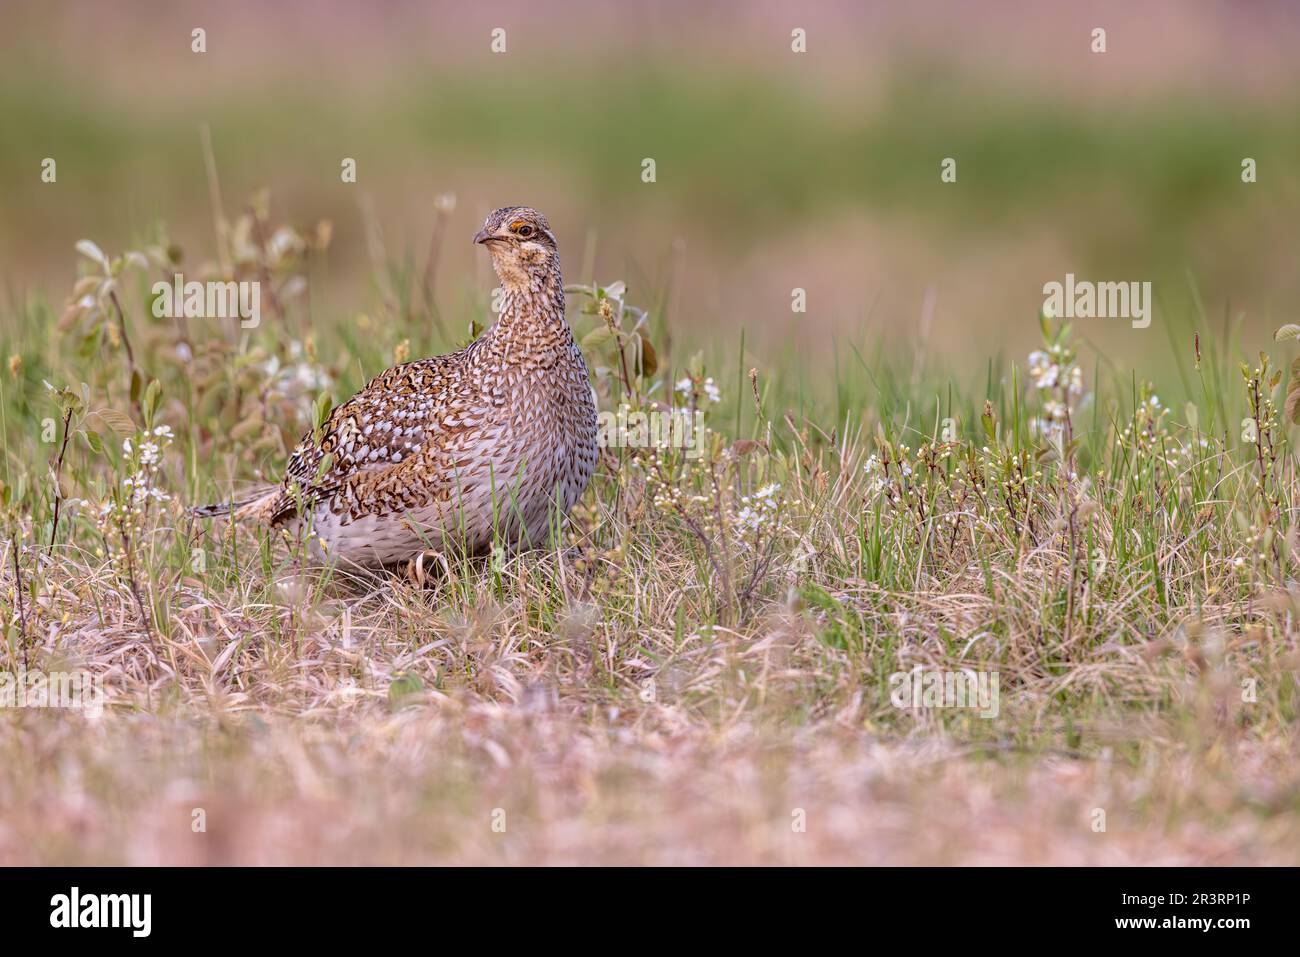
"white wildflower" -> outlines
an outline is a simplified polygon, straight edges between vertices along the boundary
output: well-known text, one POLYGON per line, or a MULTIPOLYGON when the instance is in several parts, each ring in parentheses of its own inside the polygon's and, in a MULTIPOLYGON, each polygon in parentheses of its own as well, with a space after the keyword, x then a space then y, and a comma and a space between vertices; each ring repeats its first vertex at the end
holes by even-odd
POLYGON ((1036 388, 1041 389, 1050 389, 1057 385, 1060 375, 1060 369, 1046 352, 1038 350, 1031 353, 1028 358, 1029 372, 1036 388))

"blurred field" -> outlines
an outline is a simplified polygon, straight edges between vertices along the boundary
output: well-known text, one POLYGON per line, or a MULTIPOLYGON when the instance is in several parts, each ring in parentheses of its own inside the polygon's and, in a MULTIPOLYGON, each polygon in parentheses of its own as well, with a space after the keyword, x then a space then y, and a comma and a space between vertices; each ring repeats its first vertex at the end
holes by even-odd
POLYGON ((115 696, 102 718, 0 708, 0 863, 1070 863, 1300 863, 1297 741, 1298 480, 1284 407, 1294 344, 1272 342, 1300 299, 1295 257, 1300 191, 1300 16, 1291 4, 1123 4, 821 4, 794 19, 781 5, 271 4, 6 3, 0 13, 0 430, 3 440, 3 669, 83 667, 102 675, 115 696), (556 227, 570 284, 625 282, 659 362, 627 378, 601 319, 574 293, 569 310, 603 409, 689 403, 707 413, 709 454, 700 462, 615 448, 554 549, 486 565, 438 555, 403 574, 353 580, 306 567, 299 543, 192 521, 184 509, 277 473, 324 395, 337 403, 394 360, 450 350, 488 321, 492 276, 470 238, 488 209, 511 202, 541 207, 556 227), (257 329, 152 319, 147 288, 174 265, 187 271, 267 276, 285 300, 257 329), (1158 311, 1148 330, 1110 319, 1040 324, 1043 285, 1067 274, 1154 283, 1158 311), (913 667, 997 671, 1004 694, 998 719, 893 707, 888 676, 913 667), (114 293, 77 306, 104 267, 73 247, 86 238, 122 262, 114 293), (115 527, 125 477, 159 492, 115 527), (174 432, 148 467, 137 450, 163 424, 174 432), (789 53, 791 27, 808 29, 809 53, 789 53), (1087 52, 1095 25, 1108 28, 1109 53, 1087 52), (189 52, 191 27, 208 29, 208 53, 189 52), (249 240, 260 232, 285 240, 283 256, 249 240), (488 51, 494 26, 508 29, 507 54, 488 51), (359 182, 340 182, 341 158, 357 159, 359 182), (945 156, 958 159, 958 183, 939 182, 945 156), (1258 161, 1259 183, 1240 182, 1244 156, 1258 161), (45 156, 58 159, 58 183, 39 181, 45 156), (645 156, 657 159, 657 183, 639 181, 645 156), (792 289, 807 290, 808 312, 791 312, 792 289))
MULTIPOLYGON (((364 306, 368 267, 359 205, 367 196, 393 255, 423 259, 436 195, 454 191, 461 201, 450 228, 441 304, 451 311, 487 279, 466 241, 486 210, 513 201, 546 208, 567 244, 571 280, 624 277, 644 302, 675 289, 674 319, 684 335, 733 344, 742 325, 764 359, 795 338, 823 362, 836 335, 913 345, 929 293, 934 306, 926 347, 961 356, 973 345, 1027 349, 1043 283, 1066 273, 1153 280, 1167 317, 1203 308, 1213 319, 1242 317, 1257 335, 1290 318, 1300 291, 1289 243, 1300 208, 1300 70, 1293 57, 1300 31, 1293 6, 1165 3, 1094 5, 1087 12, 1010 3, 968 11, 964 5, 818 5, 807 15, 811 52, 794 56, 780 5, 718 6, 701 15, 663 3, 614 12, 567 4, 545 14, 521 3, 484 10, 450 4, 223 5, 204 55, 189 52, 189 28, 206 19, 201 6, 7 4, 0 75, 0 175, 5 183, 0 253, 14 295, 68 276, 61 258, 85 234, 106 246, 129 246, 162 219, 186 247, 211 236, 211 214, 197 128, 210 123, 226 198, 233 203, 269 186, 288 216, 338 224, 327 295, 340 316, 364 306), (1109 52, 1090 54, 1086 40, 1094 21, 1109 27, 1109 52), (50 154, 61 162, 58 185, 39 183, 39 161, 50 154), (489 52, 489 31, 498 21, 508 29, 508 53, 489 52), (360 182, 339 182, 341 157, 358 158, 360 182), (791 288, 809 290, 809 314, 790 314, 791 288), (1257 159, 1260 183, 1240 183, 1241 157, 1257 159), (958 159, 958 183, 940 184, 939 161, 958 159), (658 182, 639 182, 642 157, 657 159, 658 182)), ((1169 347, 1158 328, 1137 336, 1100 325, 1083 331, 1107 356, 1162 357, 1169 347)))

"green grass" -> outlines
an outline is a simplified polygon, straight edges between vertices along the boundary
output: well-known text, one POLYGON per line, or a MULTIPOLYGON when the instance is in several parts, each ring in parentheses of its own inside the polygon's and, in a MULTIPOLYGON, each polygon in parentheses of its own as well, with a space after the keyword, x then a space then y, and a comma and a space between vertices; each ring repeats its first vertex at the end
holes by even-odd
MULTIPOLYGON (((13 184, 30 181, 32 143, 59 160, 89 228, 118 223, 126 211, 144 228, 159 211, 207 203, 194 133, 199 122, 210 122, 222 166, 238 170, 295 169, 294 188, 322 196, 337 179, 337 162, 322 166, 319 158, 360 154, 368 176, 378 180, 416 167, 452 184, 468 171, 509 169, 524 155, 535 168, 557 171, 555 189, 581 184, 587 203, 612 215, 656 207, 706 229, 712 240, 741 250, 761 244, 770 230, 821 221, 843 209, 918 218, 956 248, 983 234, 1042 221, 1066 222, 1081 268, 1114 269, 1139 255, 1155 275, 1177 277, 1201 238, 1199 232, 1226 210, 1249 217, 1256 197, 1243 197, 1238 175, 1244 143, 1269 182, 1292 167, 1300 136, 1288 105, 1166 97, 1088 111, 987 76, 977 79, 915 64, 893 76, 879 109, 849 110, 859 92, 848 88, 827 100, 777 74, 658 70, 639 63, 547 63, 525 58, 484 74, 403 68, 363 111, 343 111, 319 87, 279 81, 274 99, 237 93, 174 102, 151 90, 149 110, 65 84, 37 69, 12 69, 0 87, 0 109, 12 120, 0 134, 0 175, 13 184), (660 172, 654 190, 629 189, 644 156, 654 156, 660 172), (956 156, 961 190, 936 189, 939 161, 956 156), (105 197, 123 197, 127 203, 101 208, 105 197)), ((39 216, 47 197, 35 187, 11 194, 18 221, 39 216)), ((1266 236, 1248 237, 1225 254, 1243 267, 1267 251, 1266 236)))

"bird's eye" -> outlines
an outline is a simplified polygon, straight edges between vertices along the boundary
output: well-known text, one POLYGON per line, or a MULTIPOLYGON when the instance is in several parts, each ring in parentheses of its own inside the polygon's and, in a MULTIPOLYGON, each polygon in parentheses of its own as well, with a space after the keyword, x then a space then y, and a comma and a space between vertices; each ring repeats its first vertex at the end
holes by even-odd
POLYGON ((533 227, 529 225, 525 224, 518 227, 516 231, 519 236, 523 238, 527 238, 533 234, 533 227))

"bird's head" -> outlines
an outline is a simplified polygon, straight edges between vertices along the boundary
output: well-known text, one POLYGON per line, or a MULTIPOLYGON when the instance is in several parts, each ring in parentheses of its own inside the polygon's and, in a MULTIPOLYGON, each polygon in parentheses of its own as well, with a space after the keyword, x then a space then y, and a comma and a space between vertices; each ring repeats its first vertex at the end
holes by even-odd
POLYGON ((491 254, 494 268, 502 283, 507 286, 529 286, 534 279, 541 275, 557 273, 559 261, 557 242, 545 217, 537 210, 523 205, 496 209, 486 219, 483 227, 474 237, 475 242, 486 246, 491 254))

